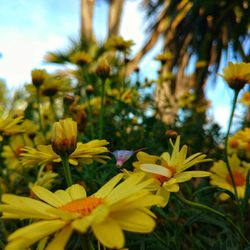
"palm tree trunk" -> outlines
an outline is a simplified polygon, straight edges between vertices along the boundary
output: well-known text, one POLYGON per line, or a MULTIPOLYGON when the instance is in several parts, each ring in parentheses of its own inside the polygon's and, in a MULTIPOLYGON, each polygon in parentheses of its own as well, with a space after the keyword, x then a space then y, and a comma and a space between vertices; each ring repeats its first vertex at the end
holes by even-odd
POLYGON ((113 35, 117 35, 119 34, 119 30, 120 26, 121 18, 122 13, 124 4, 124 0, 110 0, 109 7, 109 22, 108 33, 108 37, 112 36, 113 35))
POLYGON ((93 13, 95 2, 95 0, 81 0, 81 34, 81 39, 94 40, 93 27, 93 13))

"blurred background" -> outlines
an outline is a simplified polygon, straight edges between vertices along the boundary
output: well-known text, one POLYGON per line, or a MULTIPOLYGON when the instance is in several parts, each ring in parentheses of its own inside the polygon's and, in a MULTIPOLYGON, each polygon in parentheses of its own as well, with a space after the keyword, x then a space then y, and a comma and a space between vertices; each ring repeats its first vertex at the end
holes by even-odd
POLYGON ((225 0, 219 1, 213 0, 201 2, 197 1, 177 0, 166 1, 162 0, 75 0, 38 0, 34 1, 20 0, 5 1, 0 0, 0 13, 1 19, 0 30, 1 34, 0 43, 0 77, 6 84, 10 91, 22 88, 24 84, 31 81, 30 71, 35 68, 43 68, 51 72, 66 66, 58 64, 49 64, 45 62, 44 57, 48 51, 66 50, 71 44, 71 40, 76 41, 83 35, 102 44, 112 35, 119 35, 128 40, 133 40, 134 44, 128 57, 132 62, 128 71, 132 72, 138 65, 140 69, 140 79, 153 80, 158 78, 159 70, 172 73, 176 74, 175 86, 177 86, 174 94, 179 98, 182 86, 187 85, 191 88, 198 90, 195 95, 202 95, 211 102, 208 111, 208 116, 224 128, 227 123, 229 114, 228 108, 232 98, 232 91, 225 87, 226 83, 216 73, 222 73, 222 68, 230 61, 249 61, 250 42, 249 37, 249 0, 225 0), (165 52, 169 54, 173 61, 166 67, 161 69, 161 60, 154 60, 156 56, 165 52))

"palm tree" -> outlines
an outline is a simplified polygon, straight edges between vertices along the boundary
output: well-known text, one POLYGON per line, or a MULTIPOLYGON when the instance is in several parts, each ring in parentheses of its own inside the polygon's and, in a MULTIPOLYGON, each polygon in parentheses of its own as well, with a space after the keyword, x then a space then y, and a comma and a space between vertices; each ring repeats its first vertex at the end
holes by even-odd
POLYGON ((147 41, 143 47, 135 56, 128 67, 127 72, 132 72, 144 55, 155 45, 159 38, 163 36, 164 40, 163 51, 171 51, 173 56, 170 62, 163 68, 162 72, 167 71, 177 71, 176 81, 172 82, 168 81, 162 82, 156 91, 156 102, 160 116, 167 122, 173 122, 173 116, 170 114, 176 112, 176 107, 172 107, 166 108, 166 99, 170 104, 175 105, 177 96, 185 89, 191 88, 185 82, 185 69, 190 65, 191 59, 195 59, 199 66, 194 69, 195 84, 194 88, 197 99, 197 101, 203 98, 203 90, 208 74, 212 71, 213 73, 217 72, 222 62, 222 55, 226 55, 230 54, 244 61, 249 61, 250 57, 249 36, 250 12, 249 1, 243 0, 225 0, 221 1, 213 0, 205 0, 201 1, 189 0, 144 0, 142 4, 146 8, 147 14, 146 18, 151 21, 149 24, 150 35, 147 41), (202 61, 204 67, 200 67, 202 61), (248 51, 245 49, 248 45, 248 51), (247 44, 244 49, 244 44, 247 44))

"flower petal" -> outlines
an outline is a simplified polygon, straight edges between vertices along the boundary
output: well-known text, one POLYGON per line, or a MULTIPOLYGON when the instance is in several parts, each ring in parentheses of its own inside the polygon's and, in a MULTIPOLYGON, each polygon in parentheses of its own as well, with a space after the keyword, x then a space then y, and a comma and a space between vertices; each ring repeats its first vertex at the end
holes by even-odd
POLYGON ((71 225, 67 225, 69 226, 64 227, 60 232, 56 234, 54 238, 49 244, 46 249, 47 250, 64 250, 67 243, 73 231, 73 227, 72 229, 71 225))
POLYGON ((97 224, 92 225, 93 232, 96 238, 105 246, 112 249, 115 248, 115 249, 119 249, 123 247, 125 242, 124 235, 119 225, 115 221, 110 218, 109 220, 105 220, 104 222, 97 224))
POLYGON ((29 225, 24 227, 17 230, 8 237, 8 241, 13 241, 22 239, 26 239, 23 243, 25 247, 27 247, 31 245, 48 235, 52 234, 57 231, 64 227, 67 222, 60 220, 51 220, 49 221, 42 221, 35 223, 29 225))
POLYGON ((127 231, 141 233, 148 233, 152 232, 155 226, 155 221, 148 215, 144 212, 138 209, 133 209, 135 210, 128 210, 120 212, 112 213, 111 212, 110 217, 116 221, 118 221, 117 222, 121 228, 127 231))
POLYGON ((75 200, 79 199, 87 197, 86 196, 86 192, 83 186, 82 186, 78 184, 75 184, 70 187, 66 189, 66 192, 71 196, 72 200, 75 200))
POLYGON ((63 203, 55 194, 48 190, 40 186, 36 186, 36 185, 32 187, 32 191, 34 192, 37 197, 51 205, 55 207, 59 207, 63 205, 63 203))
POLYGON ((154 164, 143 164, 140 166, 141 170, 142 170, 146 172, 155 174, 167 177, 171 177, 171 171, 164 167, 160 165, 154 164))

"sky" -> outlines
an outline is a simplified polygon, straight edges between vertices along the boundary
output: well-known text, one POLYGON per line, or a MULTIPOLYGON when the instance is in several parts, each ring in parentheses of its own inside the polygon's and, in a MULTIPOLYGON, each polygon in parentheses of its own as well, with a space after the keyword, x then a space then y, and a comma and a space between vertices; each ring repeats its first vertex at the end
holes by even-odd
MULTIPOLYGON (((10 90, 21 88, 26 82, 30 82, 30 73, 33 68, 45 68, 51 71, 55 70, 55 66, 50 65, 43 63, 43 58, 46 52, 66 48, 69 43, 69 38, 77 38, 79 33, 80 25, 80 0, 14 0, 8 1, 4 0, 0 0, 0 15, 1 19, 0 26, 0 51, 1 55, 0 60, 0 78, 4 79, 10 90)), ((143 22, 143 13, 139 10, 138 5, 139 1, 126 1, 123 14, 120 33, 126 39, 132 39, 135 43, 132 53, 133 55, 141 47, 145 38, 144 31, 146 28, 143 22)), ((219 124, 225 128, 229 115, 229 108, 232 97, 232 92, 227 88, 226 83, 220 80, 215 88, 210 80, 207 89, 207 98, 214 100, 210 112, 210 116, 216 120, 219 124)), ((99 1, 95 8, 94 21, 94 29, 98 40, 104 41, 106 36, 108 12, 107 7, 99 1)), ((156 78, 156 74, 159 64, 152 59, 157 53, 160 47, 159 43, 142 62, 143 74, 151 79, 156 78)))

